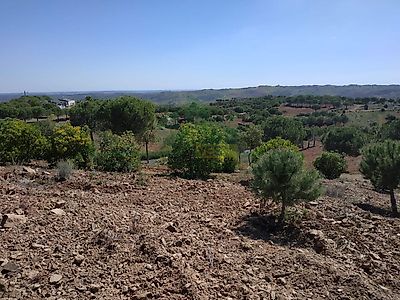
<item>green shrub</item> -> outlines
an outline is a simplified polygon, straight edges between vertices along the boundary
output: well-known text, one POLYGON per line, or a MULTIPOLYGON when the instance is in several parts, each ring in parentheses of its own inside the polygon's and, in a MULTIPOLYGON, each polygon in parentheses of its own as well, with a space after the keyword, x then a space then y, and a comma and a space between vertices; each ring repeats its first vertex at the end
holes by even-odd
POLYGON ((39 159, 43 157, 46 151, 47 145, 47 140, 41 133, 38 128, 31 124, 29 124, 23 121, 12 119, 7 119, 0 122, 0 163, 3 164, 7 163, 18 164, 22 164, 28 162, 32 159, 39 159))
POLYGON ((381 131, 381 135, 383 139, 389 139, 396 140, 400 140, 400 119, 392 119, 391 121, 383 125, 381 131))
POLYGON ((86 127, 82 128, 78 126, 75 127, 67 123, 65 124, 54 128, 53 132, 50 138, 50 143, 48 155, 48 161, 53 164, 60 160, 64 160, 71 159, 77 167, 82 168, 90 167, 91 165, 94 152, 94 146, 90 138, 88 130, 86 127))
POLYGON ((253 150, 251 154, 251 161, 252 163, 256 163, 259 159, 262 156, 267 152, 274 149, 287 149, 295 151, 299 151, 298 147, 288 140, 283 139, 279 137, 272 139, 267 142, 262 144, 253 150))
POLYGON ((112 134, 109 130, 101 134, 100 141, 100 146, 96 155, 96 162, 97 168, 104 171, 126 172, 137 171, 140 165, 140 148, 137 143, 134 136, 131 132, 126 132, 121 135, 112 134))
POLYGON ((169 166, 174 170, 189 178, 199 178, 206 177, 212 172, 216 170, 220 170, 224 160, 224 150, 228 147, 224 141, 224 135, 222 130, 216 126, 205 124, 194 125, 189 123, 181 126, 175 140, 172 151, 169 157, 168 162, 169 166))
POLYGON ((343 156, 337 153, 331 152, 323 152, 314 162, 315 167, 325 178, 330 179, 334 179, 340 177, 340 175, 346 171, 347 165, 346 161, 343 156))
POLYGON ((57 179, 60 181, 64 181, 70 178, 71 175, 74 167, 73 162, 69 160, 62 160, 57 163, 57 179))
POLYGON ((229 149, 225 151, 224 156, 222 167, 222 172, 227 173, 231 173, 235 172, 236 167, 238 164, 238 154, 236 151, 229 149))
POLYGON ((44 136, 47 138, 49 138, 52 134, 56 125, 56 123, 48 118, 49 119, 42 120, 33 124, 39 129, 43 136, 44 136))
POLYGON ((318 172, 313 170, 309 171, 304 168, 304 160, 302 155, 299 151, 295 151, 288 149, 274 149, 263 155, 253 167, 252 170, 254 177, 253 187, 256 193, 264 199, 264 204, 266 199, 272 199, 273 201, 281 204, 281 213, 278 220, 282 222, 284 218, 286 207, 291 206, 301 201, 309 201, 318 198, 322 193, 318 172))
POLYGON ((324 136, 322 140, 325 150, 332 151, 340 153, 344 153, 352 156, 356 156, 360 154, 360 149, 364 146, 365 142, 365 134, 360 130, 356 128, 352 127, 334 127, 327 132, 324 136))

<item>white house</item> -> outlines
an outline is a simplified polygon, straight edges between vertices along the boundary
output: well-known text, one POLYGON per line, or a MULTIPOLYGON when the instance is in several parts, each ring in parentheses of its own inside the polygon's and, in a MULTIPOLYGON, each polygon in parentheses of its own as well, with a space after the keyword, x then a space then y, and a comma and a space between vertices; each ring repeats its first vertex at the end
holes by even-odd
POLYGON ((73 106, 76 104, 76 101, 72 99, 62 98, 64 99, 58 99, 54 101, 53 102, 61 108, 63 109, 66 108, 73 106))

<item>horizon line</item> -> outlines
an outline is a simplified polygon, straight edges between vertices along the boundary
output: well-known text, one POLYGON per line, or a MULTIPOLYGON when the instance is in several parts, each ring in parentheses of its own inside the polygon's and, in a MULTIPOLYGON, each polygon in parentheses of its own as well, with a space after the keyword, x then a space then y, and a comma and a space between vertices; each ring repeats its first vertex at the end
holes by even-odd
POLYGON ((231 87, 206 88, 190 89, 132 89, 134 90, 126 89, 121 89, 99 90, 81 90, 59 91, 26 91, 27 90, 16 92, 0 92, 0 94, 24 94, 25 91, 27 94, 45 94, 72 93, 76 94, 81 93, 91 93, 95 92, 110 93, 120 92, 143 93, 149 93, 172 92, 189 92, 209 90, 218 90, 241 89, 251 88, 268 87, 302 87, 325 86, 334 86, 338 87, 357 86, 400 86, 400 83, 380 84, 367 83, 369 84, 348 83, 350 84, 312 84, 290 85, 282 85, 278 84, 276 85, 272 85, 264 84, 251 86, 231 87))

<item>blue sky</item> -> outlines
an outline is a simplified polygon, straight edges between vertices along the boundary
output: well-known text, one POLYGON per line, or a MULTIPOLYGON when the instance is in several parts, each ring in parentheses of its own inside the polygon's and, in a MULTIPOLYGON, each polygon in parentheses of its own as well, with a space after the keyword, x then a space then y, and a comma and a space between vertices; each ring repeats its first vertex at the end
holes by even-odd
POLYGON ((329 84, 389 84, 400 83, 400 0, 179 0, 0 0, 0 92, 20 92, 24 90, 35 92, 58 91, 101 90, 191 89, 252 86, 263 84, 272 85, 329 84))

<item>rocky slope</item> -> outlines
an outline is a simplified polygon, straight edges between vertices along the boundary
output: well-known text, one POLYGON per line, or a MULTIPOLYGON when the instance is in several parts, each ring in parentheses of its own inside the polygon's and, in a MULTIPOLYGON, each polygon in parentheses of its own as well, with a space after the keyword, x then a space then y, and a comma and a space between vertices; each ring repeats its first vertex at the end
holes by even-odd
POLYGON ((0 209, 2 224, 0 231, 0 298, 5 299, 295 299, 400 299, 400 221, 387 215, 388 197, 375 193, 365 181, 352 175, 337 181, 327 181, 327 195, 316 201, 292 210, 289 214, 292 224, 280 230, 276 229, 272 213, 277 208, 270 203, 264 214, 260 215, 257 201, 249 190, 232 176, 205 181, 192 181, 166 176, 162 170, 146 170, 147 174, 140 176, 77 171, 68 182, 56 182, 52 170, 0 167, 0 209))

